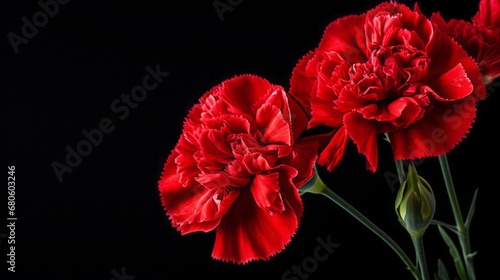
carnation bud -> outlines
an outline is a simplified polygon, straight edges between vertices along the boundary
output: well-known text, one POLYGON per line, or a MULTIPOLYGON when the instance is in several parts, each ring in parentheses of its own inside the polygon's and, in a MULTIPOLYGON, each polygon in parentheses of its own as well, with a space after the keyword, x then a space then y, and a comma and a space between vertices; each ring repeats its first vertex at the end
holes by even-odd
POLYGON ((408 169, 408 173, 396 196, 395 207, 396 212, 401 223, 413 237, 419 238, 422 236, 429 225, 434 215, 436 206, 435 199, 432 189, 429 184, 425 179, 418 175, 413 162, 411 162, 408 169))

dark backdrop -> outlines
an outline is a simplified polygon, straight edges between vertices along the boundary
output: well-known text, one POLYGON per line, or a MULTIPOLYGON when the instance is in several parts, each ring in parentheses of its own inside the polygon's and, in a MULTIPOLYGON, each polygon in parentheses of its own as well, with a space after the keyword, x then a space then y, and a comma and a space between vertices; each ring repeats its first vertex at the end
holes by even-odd
MULTIPOLYGON (((298 59, 317 44, 326 25, 340 16, 362 12, 376 5, 378 1, 219 1, 117 1, 113 4, 96 1, 71 1, 62 5, 44 22, 43 16, 38 19, 40 27, 17 46, 17 54, 9 39, 10 32, 22 35, 25 16, 30 22, 41 7, 36 1, 12 1, 2 4, 2 75, 4 154, 4 182, 7 181, 7 166, 16 165, 16 273, 7 272, 7 221, 0 226, 1 270, 12 279, 155 279, 169 280, 226 277, 230 279, 280 279, 287 270, 310 260, 319 244, 318 238, 340 244, 326 260, 318 262, 307 279, 411 279, 402 262, 384 243, 334 204, 319 196, 307 195, 303 197, 305 211, 298 232, 286 249, 268 261, 237 265, 212 260, 210 256, 214 237, 214 232, 181 236, 170 224, 160 204, 157 183, 164 162, 180 135, 182 122, 188 110, 204 92, 225 79, 244 73, 257 74, 287 88, 291 71, 298 59), (133 108, 126 112, 120 100, 122 94, 128 95, 135 86, 141 85, 148 67, 170 73, 133 108), (106 131, 81 161, 72 157, 73 167, 58 178, 53 169, 54 161, 66 165, 67 148, 76 149, 85 137, 83 130, 90 132, 99 128, 102 122, 106 131), (234 4, 219 17, 213 3, 234 4)), ((498 146, 494 145, 497 126, 498 88, 490 87, 490 97, 480 105, 478 116, 469 136, 448 155, 461 204, 466 208, 476 187, 480 189, 476 215, 471 232, 473 248, 478 251, 476 265, 480 279, 490 279, 497 250, 495 222, 498 222, 498 146)), ((390 234, 413 256, 411 242, 398 222, 393 209, 395 193, 388 183, 395 170, 391 159, 381 160, 379 172, 372 174, 364 169, 364 160, 350 145, 348 155, 333 174, 323 173, 325 182, 390 234)), ((437 218, 447 222, 453 222, 443 187, 437 160, 430 158, 419 166, 419 170, 431 183, 438 198, 437 218)), ((445 17, 469 18, 477 8, 477 0, 452 6, 425 0, 419 4, 425 13, 440 10, 445 17)), ((452 272, 453 265, 435 227, 431 227, 426 235, 430 271, 435 271, 437 259, 441 257, 452 272)), ((7 183, 2 193, 2 213, 7 214, 7 183)))

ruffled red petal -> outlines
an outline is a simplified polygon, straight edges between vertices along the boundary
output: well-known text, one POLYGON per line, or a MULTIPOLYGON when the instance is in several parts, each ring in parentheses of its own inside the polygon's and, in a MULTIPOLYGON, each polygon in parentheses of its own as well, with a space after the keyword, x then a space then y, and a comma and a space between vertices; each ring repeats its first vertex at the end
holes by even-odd
POLYGON ((285 175, 291 171, 283 170, 279 176, 279 182, 284 210, 270 215, 268 211, 256 204, 254 197, 250 189, 243 189, 237 201, 226 214, 217 228, 215 243, 213 248, 212 257, 219 260, 243 264, 253 260, 267 260, 278 252, 282 251, 291 240, 297 229, 299 224, 299 220, 302 215, 303 208, 298 191, 293 185, 290 178, 292 177, 285 175))
POLYGON ((277 90, 282 90, 282 87, 271 85, 268 80, 252 75, 245 74, 226 81, 219 86, 220 95, 220 99, 224 101, 228 106, 228 111, 234 114, 247 116, 250 120, 254 118, 256 109, 261 105, 256 102, 257 100, 261 100, 263 95, 267 95, 277 90))
POLYGON ((389 133, 390 139, 394 154, 395 160, 416 159, 426 157, 436 156, 447 153, 455 147, 465 137, 472 125, 476 114, 476 101, 473 95, 461 100, 449 103, 440 103, 431 111, 426 113, 425 117, 411 126, 404 130, 396 130, 389 133))
POLYGON ((467 74, 464 68, 460 62, 454 67, 450 69, 445 73, 433 80, 431 86, 435 93, 434 98, 439 101, 453 101, 458 100, 464 98, 469 95, 473 91, 474 87, 469 79, 467 74))
POLYGON ((293 69, 290 81, 290 86, 289 95, 309 114, 311 109, 310 102, 312 91, 316 79, 306 74, 306 68, 308 64, 314 56, 315 52, 311 51, 302 57, 293 69))
POLYGON ((330 134, 332 134, 331 139, 324 149, 321 152, 318 159, 318 164, 326 166, 328 171, 332 171, 340 162, 343 157, 349 139, 344 126, 342 126, 335 131, 330 134))
POLYGON ((284 204, 280 193, 279 178, 279 172, 272 172, 274 173, 262 174, 257 174, 254 178, 250 187, 252 194, 256 204, 261 208, 267 211, 270 215, 281 212, 285 210, 284 204))
POLYGON ((487 26, 496 27, 500 27, 500 0, 480 0, 478 12, 472 17, 472 21, 476 24, 483 24, 487 26))
POLYGON ((283 159, 284 160, 280 163, 285 166, 292 166, 298 171, 296 176, 293 178, 293 182, 298 189, 309 180, 314 174, 314 170, 313 168, 316 163, 318 149, 320 143, 316 138, 312 137, 303 137, 298 140, 293 146, 293 150, 290 155, 283 159))
POLYGON ((361 15, 352 15, 341 18, 329 24, 326 28, 318 48, 318 51, 326 53, 326 54, 333 53, 339 54, 342 58, 351 63, 366 61, 368 51, 364 34, 365 14, 361 15), (349 29, 349 33, 345 31, 349 29))
POLYGON ((207 201, 207 196, 210 196, 206 189, 196 184, 185 187, 179 182, 180 177, 176 172, 176 165, 174 161, 176 154, 174 151, 169 157, 164 166, 164 170, 159 181, 159 188, 161 196, 161 201, 164 208, 171 221, 173 226, 183 234, 198 231, 202 231, 207 232, 212 230, 219 224, 221 216, 228 210, 232 202, 237 196, 237 192, 224 198, 225 200, 217 205, 218 211, 211 210, 209 205, 205 205, 207 201))
POLYGON ((367 168, 374 173, 377 169, 378 163, 378 153, 377 134, 376 121, 364 119, 362 115, 356 112, 350 112, 352 113, 347 113, 344 117, 345 130, 349 136, 357 146, 359 152, 366 156, 367 162, 367 168))
POLYGON ((269 104, 265 104, 257 110, 256 117, 256 122, 259 128, 262 133, 262 138, 261 138, 264 143, 271 143, 278 144, 291 145, 292 138, 290 124, 285 119, 279 107, 269 104))

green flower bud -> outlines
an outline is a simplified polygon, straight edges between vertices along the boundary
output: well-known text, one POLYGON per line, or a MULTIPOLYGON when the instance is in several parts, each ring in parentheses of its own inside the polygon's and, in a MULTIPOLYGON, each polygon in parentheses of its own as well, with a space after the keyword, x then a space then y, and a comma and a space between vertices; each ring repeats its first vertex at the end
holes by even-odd
POLYGON ((397 194, 395 204, 395 209, 400 222, 412 236, 418 238, 422 236, 433 218, 436 204, 434 195, 432 189, 429 184, 425 179, 418 175, 413 162, 411 162, 408 169, 407 177, 401 186, 397 194))

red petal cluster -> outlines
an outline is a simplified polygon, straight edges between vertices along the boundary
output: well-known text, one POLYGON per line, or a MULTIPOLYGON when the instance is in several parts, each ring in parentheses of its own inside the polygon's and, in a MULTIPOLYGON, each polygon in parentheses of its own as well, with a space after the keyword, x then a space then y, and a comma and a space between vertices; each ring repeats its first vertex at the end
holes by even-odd
POLYGON ((478 64, 485 83, 488 84, 500 76, 500 0, 481 0, 479 4, 479 8, 476 14, 468 21, 460 19, 452 19, 446 22, 439 12, 433 13, 430 18, 432 22, 436 24, 439 28, 455 40, 475 59, 478 64))
POLYGON ((191 110, 185 120, 182 135, 166 162, 159 184, 162 203, 174 227, 184 234, 200 231, 207 232, 216 229, 216 238, 212 254, 213 258, 238 263, 245 263, 252 260, 266 259, 282 250, 296 231, 304 209, 297 189, 312 176, 316 155, 317 143, 298 138, 307 126, 307 117, 298 104, 290 101, 283 88, 272 84, 262 78, 250 75, 241 75, 225 81, 205 93, 191 110))
POLYGON ((330 141, 322 150, 318 162, 332 170, 342 158, 349 138, 357 145, 358 151, 366 156, 368 169, 375 172, 378 162, 378 134, 388 134, 396 160, 411 159, 434 156, 448 152, 464 138, 475 117, 475 101, 484 98, 485 90, 477 65, 458 44, 438 29, 422 14, 411 10, 405 5, 388 2, 378 5, 364 14, 341 18, 328 25, 317 48, 306 55, 298 62, 292 74, 290 93, 298 99, 304 107, 311 110, 312 114, 308 127, 331 126, 330 141))

